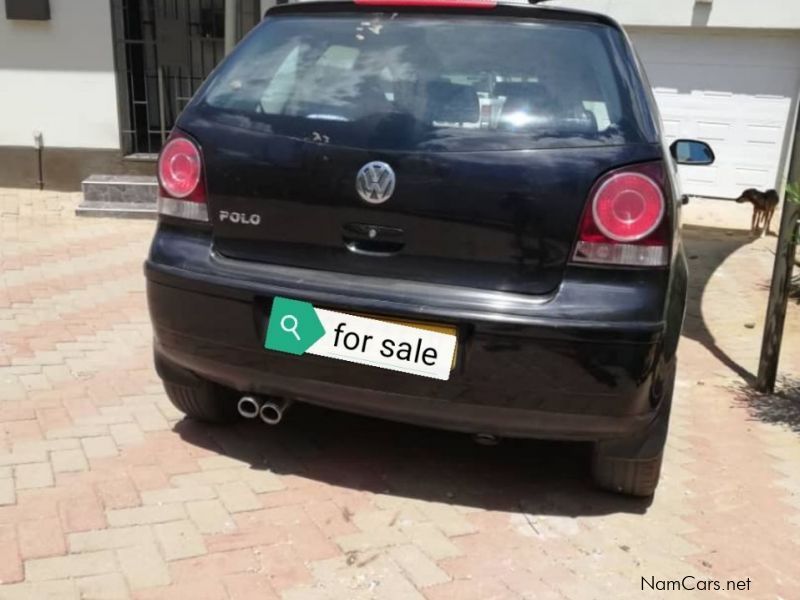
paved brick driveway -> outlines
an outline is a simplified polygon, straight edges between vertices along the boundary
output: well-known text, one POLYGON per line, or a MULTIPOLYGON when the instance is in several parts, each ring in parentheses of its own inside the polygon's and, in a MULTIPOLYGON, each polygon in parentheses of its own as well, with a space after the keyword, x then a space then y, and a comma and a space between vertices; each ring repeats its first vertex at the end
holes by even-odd
MULTIPOLYGON (((595 492, 588 481, 587 447, 517 442, 479 448, 466 439, 297 405, 278 429, 247 422, 233 429, 215 429, 183 420, 165 398, 151 366, 150 337, 140 264, 153 226, 150 222, 78 219, 69 216, 75 197, 0 190, 0 595, 1 599, 86 598, 294 599, 319 598, 438 599, 704 597, 792 599, 800 597, 800 408, 783 398, 748 399, 739 390, 756 365, 773 239, 752 242, 745 233, 719 228, 718 215, 746 226, 750 216, 740 208, 696 201, 689 207, 687 235, 694 276, 673 422, 662 486, 652 504, 595 492), (687 576, 720 580, 750 578, 750 591, 707 593, 641 591, 641 577, 672 581, 687 576)), ((792 308, 782 372, 800 374, 800 310, 792 308)))

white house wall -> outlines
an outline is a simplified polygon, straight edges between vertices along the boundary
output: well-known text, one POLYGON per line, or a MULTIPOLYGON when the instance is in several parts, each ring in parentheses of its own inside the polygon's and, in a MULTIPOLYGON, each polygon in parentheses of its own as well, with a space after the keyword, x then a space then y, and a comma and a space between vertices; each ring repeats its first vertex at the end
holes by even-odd
POLYGON ((273 0, 260 0, 261 7, 261 11, 262 17, 266 10, 267 10, 274 5, 275 5, 275 1, 273 0))
POLYGON ((683 27, 715 27, 785 29, 800 29, 800 0, 715 0, 711 3, 693 0, 552 0, 546 5, 578 8, 607 14, 626 26, 683 27))
POLYGON ((119 149, 119 135, 116 84, 114 71, 110 5, 109 0, 50 0, 52 17, 48 22, 6 20, 4 1, 0 3, 0 116, 0 146, 33 146, 33 131, 43 132, 45 146, 52 147, 119 149))

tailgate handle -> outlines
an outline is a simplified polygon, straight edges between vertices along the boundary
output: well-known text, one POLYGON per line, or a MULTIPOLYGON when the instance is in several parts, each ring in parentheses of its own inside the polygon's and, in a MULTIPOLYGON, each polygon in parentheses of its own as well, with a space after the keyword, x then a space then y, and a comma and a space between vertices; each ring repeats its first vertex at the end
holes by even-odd
POLYGON ((400 252, 405 244, 404 231, 398 228, 360 223, 350 223, 343 226, 342 236, 346 247, 353 253, 371 256, 391 256, 400 252))

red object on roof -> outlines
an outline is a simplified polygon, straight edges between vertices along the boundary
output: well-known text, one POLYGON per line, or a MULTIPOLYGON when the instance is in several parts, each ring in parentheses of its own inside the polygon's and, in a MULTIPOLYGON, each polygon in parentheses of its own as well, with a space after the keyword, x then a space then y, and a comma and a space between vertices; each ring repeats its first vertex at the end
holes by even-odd
POLYGON ((472 8, 483 8, 488 9, 496 7, 498 0, 354 0, 355 4, 367 6, 386 6, 435 7, 472 8))

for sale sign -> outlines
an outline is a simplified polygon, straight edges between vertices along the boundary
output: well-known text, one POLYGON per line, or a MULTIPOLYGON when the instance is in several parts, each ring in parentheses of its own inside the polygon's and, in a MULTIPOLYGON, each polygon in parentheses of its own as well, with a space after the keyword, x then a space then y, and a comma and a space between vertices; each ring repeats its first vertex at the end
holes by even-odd
POLYGON ((449 379, 457 341, 454 328, 438 328, 434 330, 426 327, 401 324, 392 321, 366 317, 316 308, 310 303, 276 296, 270 315, 265 342, 265 348, 297 355, 310 354, 443 380, 449 379))

